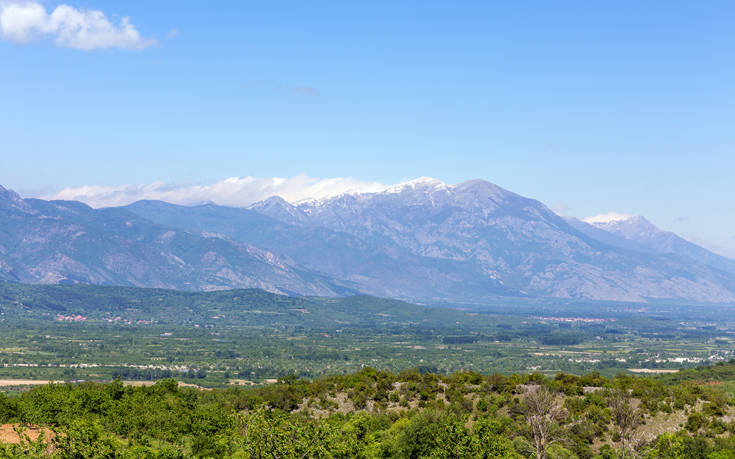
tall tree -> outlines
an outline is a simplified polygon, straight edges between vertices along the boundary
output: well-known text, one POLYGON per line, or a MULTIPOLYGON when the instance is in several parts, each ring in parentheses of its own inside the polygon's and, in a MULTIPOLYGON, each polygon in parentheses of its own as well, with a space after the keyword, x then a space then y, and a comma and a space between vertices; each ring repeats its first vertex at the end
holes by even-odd
POLYGON ((526 420, 531 427, 536 447, 537 459, 546 459, 548 446, 556 439, 558 432, 557 423, 567 415, 557 402, 555 396, 544 386, 535 386, 528 389, 523 400, 523 409, 526 420))
POLYGON ((628 391, 624 389, 616 389, 610 395, 609 402, 609 406, 613 415, 613 419, 618 429, 621 445, 621 459, 625 459, 626 455, 631 443, 634 431, 640 423, 641 419, 640 412, 634 407, 632 399, 628 391))

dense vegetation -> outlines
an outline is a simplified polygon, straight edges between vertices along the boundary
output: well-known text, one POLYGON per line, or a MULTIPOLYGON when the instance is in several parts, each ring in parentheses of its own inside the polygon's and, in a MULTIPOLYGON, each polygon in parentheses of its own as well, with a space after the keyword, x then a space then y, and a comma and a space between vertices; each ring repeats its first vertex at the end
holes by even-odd
POLYGON ((725 307, 690 307, 671 305, 580 304, 572 303, 525 302, 463 305, 462 309, 427 307, 364 296, 334 299, 289 297, 256 290, 192 293, 165 290, 88 286, 35 286, 0 283, 0 378, 75 381, 82 380, 109 381, 118 376, 125 380, 154 380, 171 377, 208 387, 257 383, 292 375, 308 378, 355 372, 367 366, 399 372, 410 367, 443 374, 469 369, 488 374, 539 372, 550 376, 560 371, 577 374, 598 371, 607 378, 629 370, 670 371, 709 362, 726 361, 735 356, 735 320, 725 307))
POLYGON ((576 458, 652 457, 734 458, 735 412, 732 399, 735 386, 735 327, 727 308, 668 305, 575 304, 523 302, 431 308, 365 296, 335 299, 287 297, 256 290, 198 293, 136 288, 0 284, 0 390, 0 438, 13 443, 3 445, 0 457, 393 457, 523 457, 576 458), (676 372, 641 378, 633 372, 676 372), (63 383, 28 388, 52 380, 63 383))
MULTIPOLYGON (((580 377, 561 373, 550 379, 539 374, 502 376, 465 372, 445 376, 411 370, 396 374, 367 368, 357 373, 308 381, 288 377, 266 387, 201 390, 181 386, 169 378, 148 387, 129 387, 120 382, 45 385, 16 395, 0 396, 0 422, 14 424, 19 432, 44 426, 52 428, 48 435, 1 446, 0 455, 7 457, 312 457, 417 458, 490 457, 611 458, 629 454, 650 458, 735 458, 735 426, 732 394, 708 382, 671 384, 655 378, 620 376, 608 380, 595 373, 580 377)), ((713 368, 732 373, 735 362, 713 368)), ((713 369, 691 370, 706 379, 713 369)))

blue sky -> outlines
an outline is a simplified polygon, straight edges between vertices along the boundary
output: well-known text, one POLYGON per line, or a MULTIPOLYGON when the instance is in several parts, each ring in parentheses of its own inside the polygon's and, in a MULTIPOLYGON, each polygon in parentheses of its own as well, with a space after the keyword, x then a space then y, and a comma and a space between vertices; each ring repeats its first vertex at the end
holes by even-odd
MULTIPOLYGON (((101 11, 114 31, 96 37, 69 35, 64 20, 45 19, 34 29, 5 28, 0 44, 0 183, 28 195, 46 195, 66 187, 146 184, 156 181, 176 184, 211 183, 230 177, 289 177, 305 174, 312 177, 347 177, 370 182, 392 183, 427 175, 452 183, 480 177, 578 217, 613 211, 645 215, 657 225, 735 257, 735 3, 722 1, 539 2, 220 2, 214 5, 200 2, 69 0, 74 12, 101 11), (124 16, 139 35, 116 35, 124 16)), ((40 1, 49 18, 61 3, 40 1)), ((29 2, 0 0, 0 8, 29 2)))

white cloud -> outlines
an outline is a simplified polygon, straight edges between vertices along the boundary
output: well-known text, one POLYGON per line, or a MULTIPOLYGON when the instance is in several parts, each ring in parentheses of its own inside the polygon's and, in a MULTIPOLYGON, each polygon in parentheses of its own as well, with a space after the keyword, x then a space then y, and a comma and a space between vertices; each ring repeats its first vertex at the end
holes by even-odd
POLYGON ((376 192, 388 189, 390 185, 374 182, 362 181, 350 178, 330 178, 322 179, 310 177, 306 175, 300 175, 289 178, 259 178, 253 177, 229 178, 209 185, 191 185, 169 184, 162 182, 155 182, 148 184, 113 186, 86 186, 66 188, 43 199, 75 200, 84 202, 94 207, 105 207, 126 205, 139 200, 160 200, 183 205, 191 205, 209 201, 228 206, 243 207, 272 196, 279 196, 292 203, 310 199, 320 199, 348 193, 376 192))
POLYGON ((141 49, 155 44, 155 40, 142 38, 128 17, 122 18, 116 26, 99 10, 82 10, 66 5, 59 5, 50 14, 41 3, 30 1, 0 0, 0 34, 4 39, 20 43, 26 43, 35 39, 51 37, 58 46, 87 50, 116 48, 141 49))

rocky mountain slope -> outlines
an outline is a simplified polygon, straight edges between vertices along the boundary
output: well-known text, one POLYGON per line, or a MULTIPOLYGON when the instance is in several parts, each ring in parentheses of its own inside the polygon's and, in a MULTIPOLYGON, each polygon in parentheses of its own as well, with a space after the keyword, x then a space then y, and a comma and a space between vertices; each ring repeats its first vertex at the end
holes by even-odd
POLYGON ((21 199, 16 193, 1 188, 0 193, 0 275, 3 280, 32 283, 82 283, 170 288, 189 290, 213 290, 237 287, 256 287, 275 292, 320 295, 335 295, 352 291, 322 276, 302 269, 286 257, 246 244, 211 234, 182 231, 159 225, 120 208, 95 210, 79 202, 21 199))
POLYGON ((578 230, 538 201, 523 197, 480 179, 451 186, 432 179, 420 179, 381 193, 350 195, 293 205, 274 199, 253 205, 250 209, 294 225, 325 228, 359 237, 383 239, 418 256, 466 263, 484 276, 488 282, 521 295, 637 301, 658 298, 677 298, 700 301, 733 302, 733 276, 696 259, 670 254, 636 251, 626 247, 619 247, 578 230))
POLYGON ((623 231, 562 218, 538 201, 521 196, 479 179, 452 186, 432 179, 418 179, 378 193, 348 194, 322 200, 291 204, 276 196, 242 209, 209 204, 187 207, 156 201, 141 201, 126 207, 94 210, 81 203, 26 200, 4 189, 0 195, 0 217, 5 223, 0 231, 0 279, 49 283, 81 282, 207 290, 235 287, 260 287, 272 291, 302 294, 337 295, 359 292, 395 298, 417 300, 480 301, 497 296, 513 296, 632 301, 667 299, 721 303, 735 302, 735 272, 727 269, 732 262, 664 231, 623 231))
POLYGON ((711 266, 735 274, 735 261, 716 254, 704 248, 686 240, 671 232, 662 230, 654 225, 644 217, 633 215, 631 216, 603 216, 582 220, 570 218, 566 220, 581 232, 589 236, 606 242, 614 246, 648 253, 663 254, 672 254, 690 258, 711 266))
MULTIPOLYGON (((497 295, 511 295, 515 293, 489 280, 472 264, 462 261, 418 255, 382 236, 360 237, 322 227, 287 223, 252 210, 209 205, 183 207, 159 201, 140 201, 127 207, 131 212, 164 225, 197 233, 210 232, 222 235, 237 241, 242 241, 272 251, 285 254, 300 266, 347 282, 365 292, 386 297, 401 298, 476 298, 497 295)), ((298 212, 295 208, 280 198, 270 198, 267 203, 298 212)))

